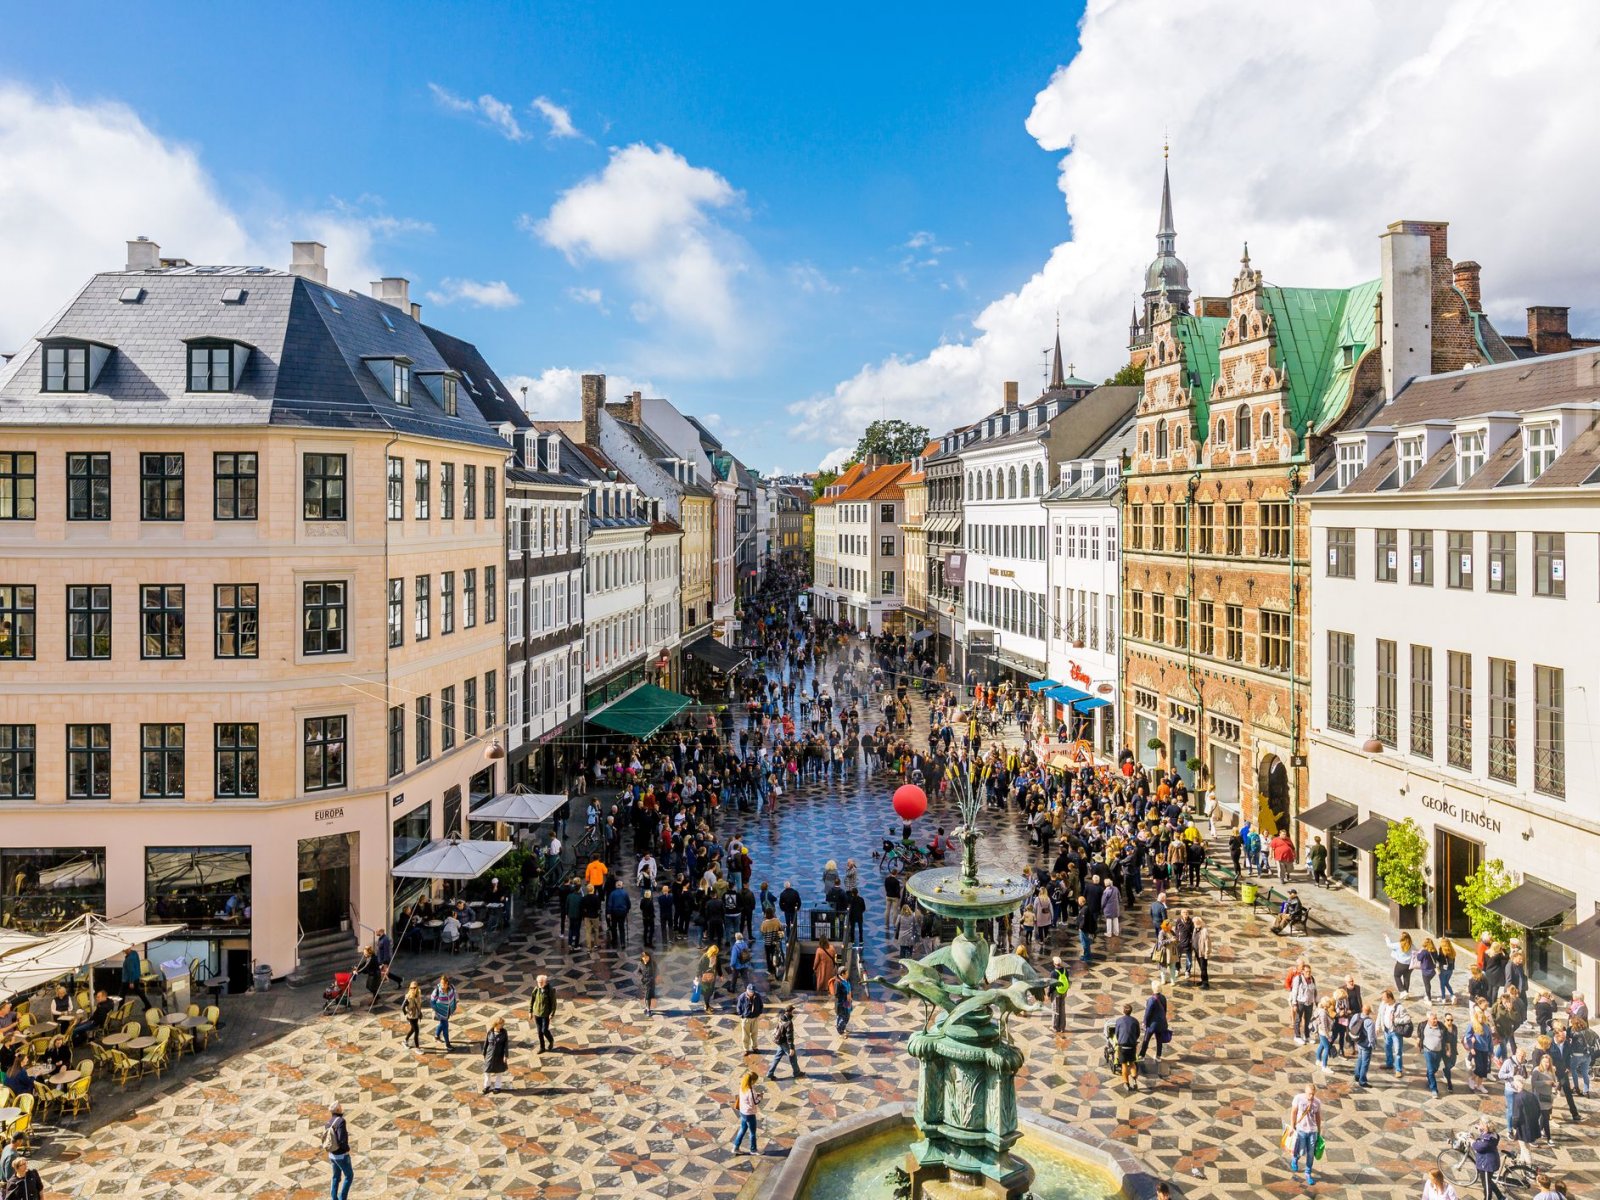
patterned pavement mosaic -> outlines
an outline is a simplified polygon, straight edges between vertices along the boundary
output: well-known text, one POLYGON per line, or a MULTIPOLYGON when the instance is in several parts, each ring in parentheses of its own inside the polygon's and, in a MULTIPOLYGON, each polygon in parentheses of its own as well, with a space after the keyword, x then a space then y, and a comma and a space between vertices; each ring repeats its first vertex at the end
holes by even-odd
MULTIPOLYGON (((659 1015, 644 1015, 631 951, 569 951, 544 913, 488 955, 463 967, 453 1055, 424 1041, 421 1054, 405 1049, 396 1007, 322 1017, 315 1008, 289 1032, 266 1044, 188 1060, 163 1088, 146 1083, 136 1103, 62 1129, 42 1128, 37 1159, 52 1195, 173 1200, 224 1195, 305 1200, 327 1194, 327 1169, 317 1142, 328 1102, 345 1102, 355 1154, 357 1196, 499 1196, 547 1200, 636 1197, 741 1198, 776 1165, 799 1134, 855 1112, 915 1095, 914 1065, 902 1045, 921 1013, 878 992, 858 1006, 850 1037, 840 1040, 822 1000, 803 1000, 798 1028, 805 1080, 768 1083, 761 1156, 735 1156, 729 1107, 743 1057, 730 1005, 707 1018, 687 1002, 697 949, 680 943, 662 952, 659 1015), (482 1096, 476 1040, 495 1015, 507 1015, 513 1043, 511 1091, 482 1096), (538 1054, 525 1010, 534 975, 550 973, 561 996, 555 1053, 538 1054)), ((1052 1037, 1047 1014, 1016 1025, 1029 1058, 1019 1082, 1020 1103, 1126 1143, 1183 1197, 1292 1196, 1306 1191, 1287 1171, 1278 1143, 1284 1109, 1313 1069, 1310 1049, 1293 1044, 1280 982, 1290 963, 1307 953, 1323 981, 1353 970, 1369 991, 1388 975, 1377 915, 1349 896, 1316 895, 1324 928, 1311 938, 1277 939, 1248 909, 1211 894, 1178 899, 1205 913, 1215 938, 1211 990, 1170 989, 1175 1036, 1160 1074, 1130 1096, 1101 1067, 1099 1030, 1125 1000, 1139 1001, 1149 988, 1148 921, 1140 914, 1117 950, 1074 979, 1068 1035, 1052 1037)), ((1478 1113, 1499 1114, 1498 1094, 1479 1101, 1464 1090, 1429 1100, 1417 1072, 1400 1082, 1374 1071, 1374 1089, 1358 1095, 1342 1070, 1322 1088, 1329 1148, 1316 1193, 1411 1200, 1438 1148, 1478 1113)), ((812 787, 786 799, 779 818, 738 817, 762 878, 780 890, 786 878, 815 897, 824 860, 856 857, 870 895, 868 969, 881 970, 887 955, 877 871, 869 855, 891 822, 888 776, 840 789, 812 787)), ((1558 1104, 1555 1146, 1539 1159, 1566 1174, 1575 1195, 1593 1195, 1600 1178, 1593 1102, 1579 1101, 1587 1125, 1572 1127, 1558 1104)), ((986 814, 985 858, 1012 863, 1027 858, 1014 818, 986 814)))

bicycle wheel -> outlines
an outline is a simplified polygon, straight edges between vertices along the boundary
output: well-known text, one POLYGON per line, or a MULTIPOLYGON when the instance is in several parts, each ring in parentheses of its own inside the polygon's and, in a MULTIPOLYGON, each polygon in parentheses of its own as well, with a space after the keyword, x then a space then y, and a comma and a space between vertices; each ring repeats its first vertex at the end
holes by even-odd
POLYGON ((1436 1160, 1438 1168, 1447 1180, 1458 1187, 1474 1184, 1479 1180, 1474 1158, 1469 1152, 1453 1149, 1440 1150, 1436 1160))

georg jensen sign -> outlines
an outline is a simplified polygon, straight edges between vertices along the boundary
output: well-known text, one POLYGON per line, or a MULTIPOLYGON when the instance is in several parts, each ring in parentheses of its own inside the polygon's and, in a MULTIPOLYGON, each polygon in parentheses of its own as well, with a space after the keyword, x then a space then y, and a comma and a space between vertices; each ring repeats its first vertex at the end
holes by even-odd
POLYGON ((1421 802, 1424 808, 1443 814, 1463 824, 1497 834, 1501 832, 1501 822, 1490 815, 1463 808, 1442 797, 1423 795, 1421 802))

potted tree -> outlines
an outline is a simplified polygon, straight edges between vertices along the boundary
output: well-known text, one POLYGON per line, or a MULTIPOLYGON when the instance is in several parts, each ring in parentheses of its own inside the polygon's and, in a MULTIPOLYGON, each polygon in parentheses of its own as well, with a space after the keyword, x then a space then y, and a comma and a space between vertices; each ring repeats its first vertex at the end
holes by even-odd
POLYGON ((1522 929, 1488 908, 1489 903, 1515 888, 1515 881, 1500 859, 1493 859, 1482 863, 1479 868, 1466 877, 1456 890, 1468 919, 1470 931, 1475 938, 1486 931, 1495 940, 1509 947, 1522 935, 1522 929))
POLYGON ((1420 923, 1420 909, 1427 895, 1423 867, 1427 852, 1427 840, 1415 819, 1407 818, 1391 825, 1385 838, 1375 849, 1378 875, 1388 896, 1391 918, 1397 929, 1417 928, 1420 923))

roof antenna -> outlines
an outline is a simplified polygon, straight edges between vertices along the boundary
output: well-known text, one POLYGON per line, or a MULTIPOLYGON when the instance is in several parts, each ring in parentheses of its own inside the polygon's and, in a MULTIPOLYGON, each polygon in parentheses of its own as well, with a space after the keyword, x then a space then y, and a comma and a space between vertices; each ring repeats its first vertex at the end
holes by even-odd
POLYGON ((522 407, 525 414, 529 413, 527 401, 528 393, 528 386, 525 384, 520 387, 522 399, 522 407))

